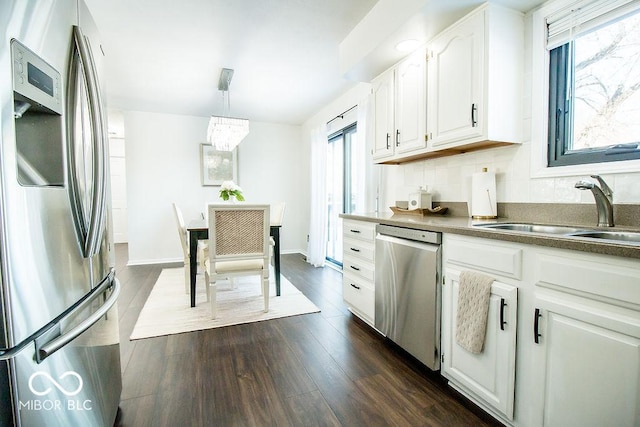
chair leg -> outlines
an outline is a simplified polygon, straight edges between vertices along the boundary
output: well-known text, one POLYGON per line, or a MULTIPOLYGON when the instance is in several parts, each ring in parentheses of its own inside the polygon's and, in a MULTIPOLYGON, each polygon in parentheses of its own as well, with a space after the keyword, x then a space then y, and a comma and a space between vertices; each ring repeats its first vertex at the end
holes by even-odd
POLYGON ((185 289, 185 293, 188 294, 190 293, 190 264, 188 259, 185 259, 184 263, 185 289))
POLYGON ((210 302, 210 297, 211 291, 210 293, 210 288, 209 284, 210 276, 207 270, 205 268, 204 272, 205 280, 206 298, 207 302, 210 302))
POLYGON ((262 292, 264 299, 264 311, 265 313, 269 311, 269 280, 268 276, 264 277, 263 275, 262 280, 262 292))
POLYGON ((217 306, 216 302, 217 298, 217 285, 214 278, 214 280, 209 285, 210 300, 211 312, 211 317, 212 319, 216 319, 217 313, 217 306))

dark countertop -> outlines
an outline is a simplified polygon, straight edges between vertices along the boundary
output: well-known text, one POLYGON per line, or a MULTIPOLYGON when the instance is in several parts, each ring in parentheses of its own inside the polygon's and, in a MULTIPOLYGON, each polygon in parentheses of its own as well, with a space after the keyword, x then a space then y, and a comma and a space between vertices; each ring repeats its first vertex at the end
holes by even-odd
MULTIPOLYGON (((466 217, 442 215, 422 215, 385 213, 364 213, 340 214, 340 218, 372 222, 389 225, 423 230, 472 236, 484 238, 572 250, 630 258, 640 259, 640 245, 628 244, 583 237, 490 229, 481 227, 475 227, 474 224, 501 222, 520 222, 513 219, 476 220, 466 217)), ((588 229, 614 231, 640 231, 626 227, 601 228, 595 227, 588 227, 588 229)))

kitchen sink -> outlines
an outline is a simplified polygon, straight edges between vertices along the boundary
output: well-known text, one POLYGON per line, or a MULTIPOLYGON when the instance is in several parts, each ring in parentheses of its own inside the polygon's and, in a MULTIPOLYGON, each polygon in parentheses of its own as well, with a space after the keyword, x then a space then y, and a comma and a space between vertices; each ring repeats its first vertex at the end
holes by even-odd
POLYGON ((483 224, 474 224, 475 227, 497 230, 501 230, 528 233, 535 233, 556 235, 560 235, 568 237, 577 237, 591 239, 595 241, 604 241, 615 242, 633 245, 640 245, 640 232, 626 231, 600 230, 559 225, 549 225, 525 223, 485 223, 483 224))
POLYGON ((489 223, 487 224, 475 224, 475 226, 480 227, 501 230, 515 231, 522 232, 533 233, 556 234, 564 235, 574 233, 589 231, 582 228, 578 228, 569 226, 549 225, 522 223, 489 223))
POLYGON ((640 232, 609 231, 579 231, 581 232, 570 233, 571 236, 614 241, 623 242, 629 244, 636 244, 640 245, 640 232))

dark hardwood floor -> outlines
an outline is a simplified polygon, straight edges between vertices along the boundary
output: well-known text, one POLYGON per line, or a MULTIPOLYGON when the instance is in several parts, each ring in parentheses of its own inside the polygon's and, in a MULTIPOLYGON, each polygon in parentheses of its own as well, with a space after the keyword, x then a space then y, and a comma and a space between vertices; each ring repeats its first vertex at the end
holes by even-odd
POLYGON ((137 317, 163 267, 175 267, 180 265, 127 266, 127 245, 116 245, 117 274, 123 286, 119 302, 123 386, 118 425, 125 426, 396 426, 470 426, 493 425, 491 419, 448 388, 440 376, 431 372, 350 313, 341 299, 341 273, 330 268, 317 269, 307 264, 299 254, 282 255, 282 274, 321 309, 320 313, 148 339, 128 341, 137 317))

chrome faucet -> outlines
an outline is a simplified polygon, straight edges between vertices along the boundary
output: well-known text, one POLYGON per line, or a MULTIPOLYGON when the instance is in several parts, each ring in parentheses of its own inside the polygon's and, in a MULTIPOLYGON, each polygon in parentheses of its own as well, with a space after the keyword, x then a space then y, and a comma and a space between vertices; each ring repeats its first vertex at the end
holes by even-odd
POLYGON ((591 175, 591 177, 597 180, 600 186, 599 186, 588 180, 581 180, 575 184, 575 188, 583 190, 591 190, 595 199, 598 216, 598 226, 605 227, 614 227, 613 216, 613 192, 603 179, 597 175, 591 175))

